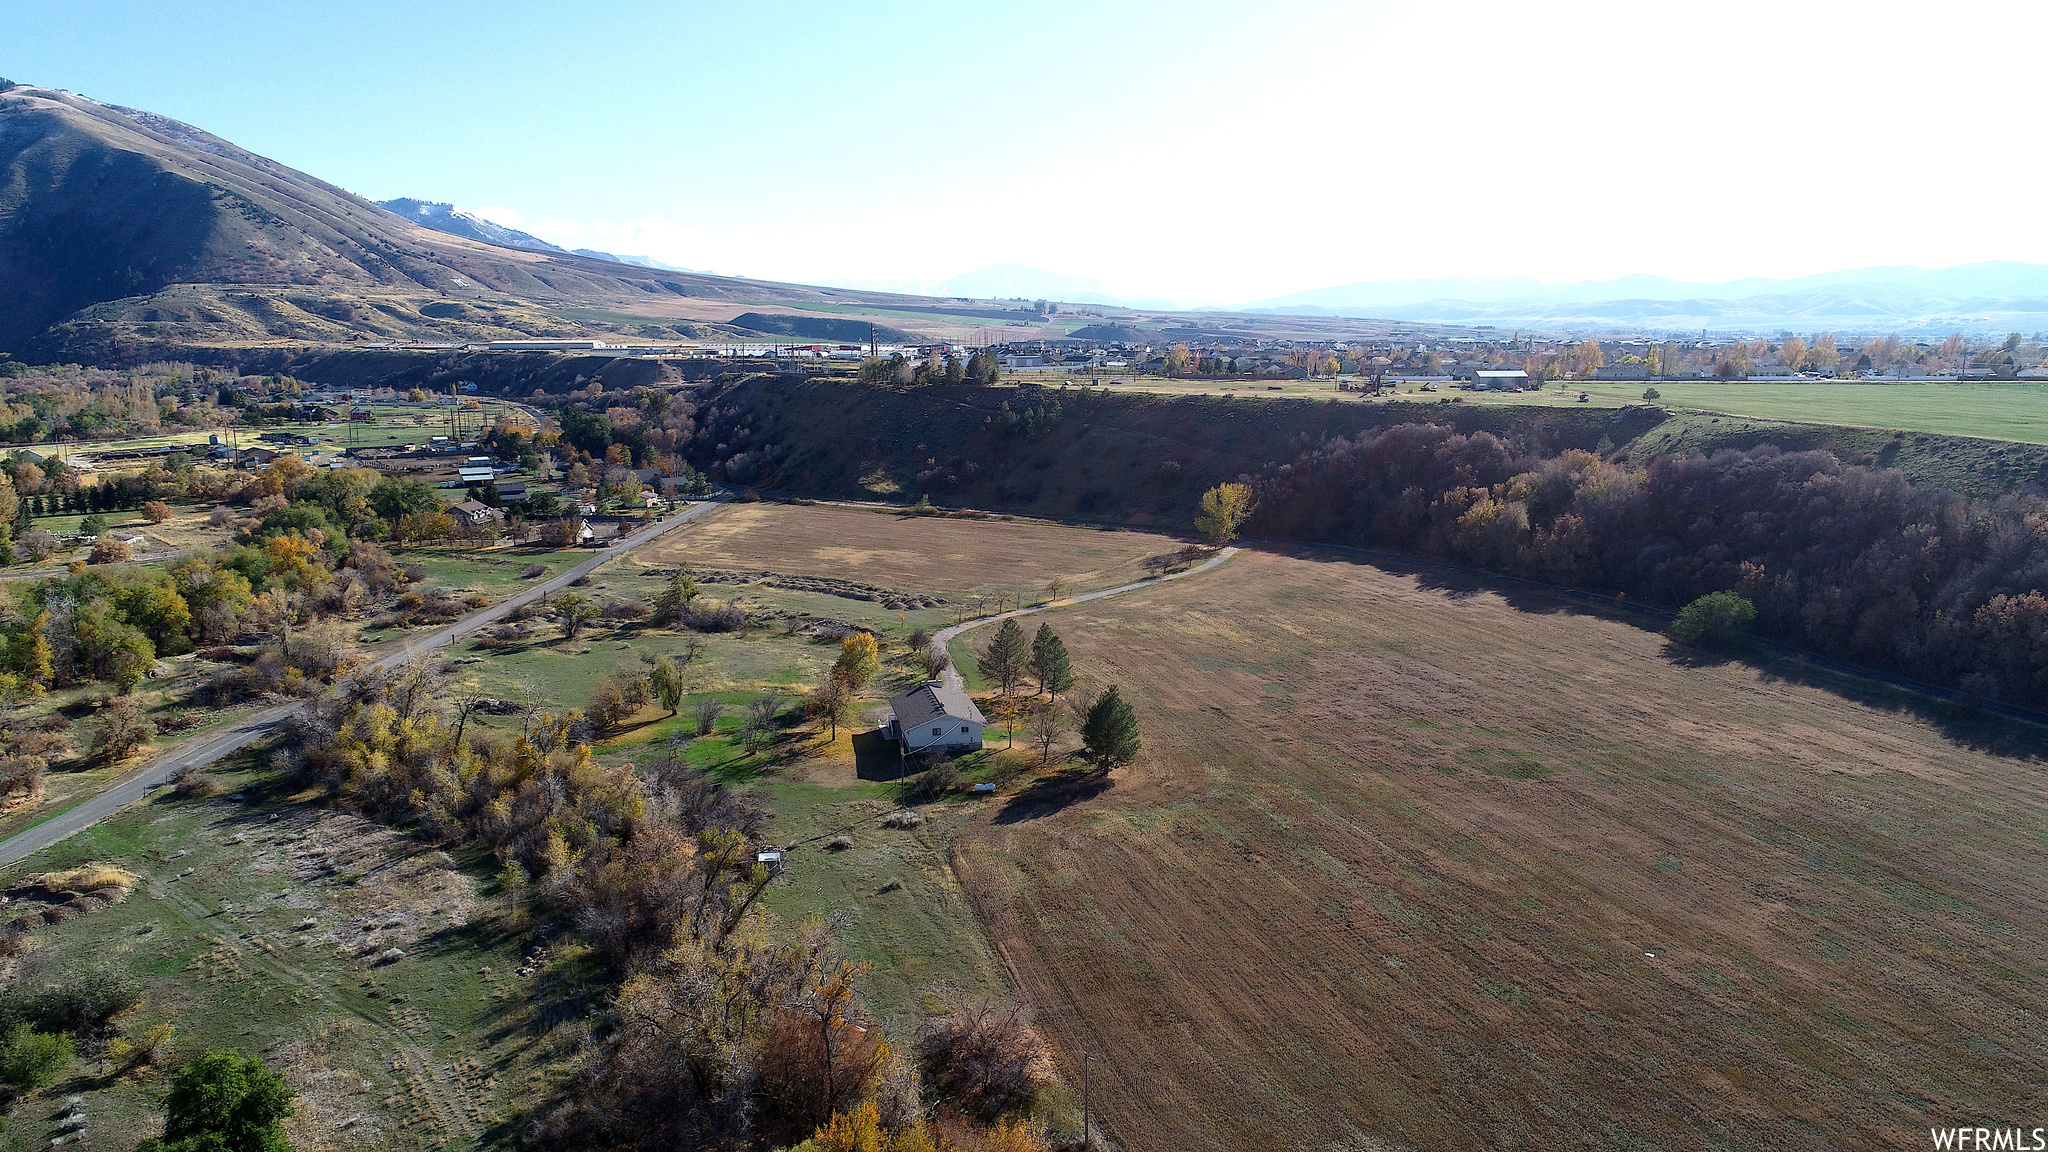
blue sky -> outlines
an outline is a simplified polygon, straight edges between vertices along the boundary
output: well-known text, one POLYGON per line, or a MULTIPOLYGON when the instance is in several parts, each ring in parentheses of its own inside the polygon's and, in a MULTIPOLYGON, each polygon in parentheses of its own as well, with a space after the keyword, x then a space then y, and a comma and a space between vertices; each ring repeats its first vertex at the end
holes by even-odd
POLYGON ((410 3, 287 4, 0 0, 0 75, 171 115, 368 196, 446 199, 558 241, 767 278, 928 282, 990 264, 1022 264, 1095 280, 1116 294, 1227 304, 1356 280, 1468 274, 1583 279, 1646 272, 1696 279, 1794 275, 1865 264, 2048 259, 2028 185, 2041 178, 2028 49, 2048 27, 2041 5, 1603 2, 1237 3, 410 3))

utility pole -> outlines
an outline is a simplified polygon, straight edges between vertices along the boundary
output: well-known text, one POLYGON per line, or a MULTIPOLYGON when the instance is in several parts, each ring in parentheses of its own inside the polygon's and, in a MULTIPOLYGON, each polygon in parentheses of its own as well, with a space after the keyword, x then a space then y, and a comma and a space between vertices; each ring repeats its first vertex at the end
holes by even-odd
POLYGON ((1092 1057, 1084 1052, 1084 1100, 1082 1145, 1084 1150, 1089 1148, 1092 1143, 1090 1128, 1089 1105, 1090 1098, 1089 1093, 1090 1086, 1089 1063, 1092 1057))

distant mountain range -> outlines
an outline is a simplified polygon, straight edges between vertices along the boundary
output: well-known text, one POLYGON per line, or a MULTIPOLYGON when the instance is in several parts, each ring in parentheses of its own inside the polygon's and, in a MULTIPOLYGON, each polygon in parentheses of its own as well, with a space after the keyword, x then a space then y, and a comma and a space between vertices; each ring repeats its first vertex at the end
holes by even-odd
POLYGON ((1347 316, 1465 325, 1515 325, 1534 328, 1633 327, 1663 330, 1867 329, 1884 328, 1911 331, 2034 329, 2048 326, 2048 266, 2008 262, 1985 262, 1938 270, 1901 266, 1876 266, 1788 279, 1750 278, 1722 283, 1684 282, 1647 274, 1605 281, 1545 282, 1525 277, 1427 279, 1352 283, 1255 302, 1244 310, 1294 315, 1347 316))
POLYGON ((570 254, 665 271, 684 272, 701 271, 669 264, 643 255, 621 255, 589 249, 565 249, 525 232, 502 225, 461 209, 450 203, 423 201, 411 197, 374 202, 380 207, 422 226, 446 233, 507 247, 570 254))

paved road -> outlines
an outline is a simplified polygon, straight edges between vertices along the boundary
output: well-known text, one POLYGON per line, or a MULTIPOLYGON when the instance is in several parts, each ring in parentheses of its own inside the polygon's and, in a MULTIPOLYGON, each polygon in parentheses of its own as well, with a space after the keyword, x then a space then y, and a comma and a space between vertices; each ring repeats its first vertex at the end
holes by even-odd
MULTIPOLYGON (((953 638, 965 631, 1002 620, 1036 613, 1122 594, 1154 586, 1159 583, 1205 572, 1223 563, 1241 550, 1235 546, 1225 548, 1203 563, 1181 572, 1151 578, 1112 588, 980 618, 944 629, 935 634, 934 644, 949 645, 953 638)), ((956 668, 949 664, 941 675, 948 686, 964 691, 964 679, 956 668)))
MULTIPOLYGON (((170 749, 146 765, 126 775, 96 797, 0 842, 0 867, 9 864, 79 832, 172 781, 180 770, 213 762, 260 739, 287 718, 306 706, 304 702, 294 702, 255 713, 224 733, 206 735, 170 749)), ((389 667, 453 642, 478 629, 501 620, 516 608, 559 590, 604 564, 721 505, 715 500, 691 506, 670 519, 626 536, 565 572, 452 625, 410 641, 371 662, 372 667, 389 667)))

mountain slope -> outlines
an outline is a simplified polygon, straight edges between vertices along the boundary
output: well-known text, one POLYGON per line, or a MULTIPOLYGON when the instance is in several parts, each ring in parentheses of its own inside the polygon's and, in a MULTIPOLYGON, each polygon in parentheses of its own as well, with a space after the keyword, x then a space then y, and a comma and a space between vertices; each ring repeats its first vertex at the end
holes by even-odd
POLYGON ((17 87, 0 94, 0 349, 45 358, 109 359, 141 354, 146 348, 273 341, 342 341, 363 337, 455 339, 627 330, 647 318, 721 319, 751 303, 845 300, 846 294, 803 287, 682 273, 565 253, 517 250, 424 228, 346 191, 174 120, 49 89, 17 87), (600 314, 565 321, 564 308, 600 314))
POLYGON ((453 204, 401 198, 374 202, 377 206, 423 227, 504 247, 553 252, 568 251, 522 231, 503 226, 456 208, 453 204))

